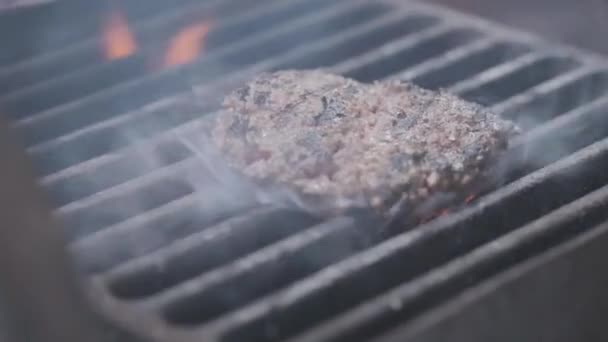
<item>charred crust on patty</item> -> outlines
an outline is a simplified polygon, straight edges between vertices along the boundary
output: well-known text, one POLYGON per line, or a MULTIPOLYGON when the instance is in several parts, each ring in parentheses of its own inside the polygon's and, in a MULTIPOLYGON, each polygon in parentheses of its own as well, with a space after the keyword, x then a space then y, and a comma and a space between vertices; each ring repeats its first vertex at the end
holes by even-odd
POLYGON ((367 84, 319 70, 296 71, 288 70, 262 74, 227 96, 224 101, 224 110, 218 117, 212 130, 212 141, 221 151, 229 164, 250 178, 269 181, 286 186, 303 194, 339 199, 341 203, 349 203, 348 199, 361 199, 369 206, 384 207, 398 199, 417 202, 442 191, 462 191, 488 167, 508 146, 508 141, 520 131, 512 122, 505 120, 476 104, 465 101, 444 91, 434 92, 403 81, 383 81, 367 84))

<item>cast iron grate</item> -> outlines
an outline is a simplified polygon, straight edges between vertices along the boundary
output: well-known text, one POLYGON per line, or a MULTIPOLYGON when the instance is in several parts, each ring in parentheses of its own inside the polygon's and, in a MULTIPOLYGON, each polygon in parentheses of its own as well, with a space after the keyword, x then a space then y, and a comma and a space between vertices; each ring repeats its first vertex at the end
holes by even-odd
MULTIPOLYGON (((602 58, 561 46, 552 45, 489 23, 425 4, 388 1, 323 1, 319 0, 207 1, 151 2, 144 7, 135 0, 120 2, 139 43, 137 52, 123 59, 106 61, 98 48, 99 19, 118 8, 100 6, 74 21, 57 23, 52 17, 81 12, 81 1, 67 0, 42 8, 3 15, 0 26, 13 30, 24 20, 49 20, 44 41, 32 45, 6 38, 10 53, 0 53, 0 105, 21 135, 66 228, 75 260, 91 283, 91 291, 116 322, 160 341, 361 341, 418 316, 460 292, 607 219, 608 175, 603 170, 608 165, 607 64, 602 58), (218 101, 225 90, 256 73, 266 70, 323 67, 365 81, 392 78, 408 79, 430 89, 446 88, 520 122, 526 132, 514 142, 501 173, 502 186, 459 211, 379 241, 371 237, 374 223, 347 216, 325 220, 291 209, 266 205, 224 192, 192 147, 206 118, 218 109, 218 101), (166 46, 166 40, 182 27, 201 20, 210 21, 204 52, 193 63, 161 70, 151 68, 148 62, 166 46)), ((26 33, 39 38, 40 31, 26 33)))

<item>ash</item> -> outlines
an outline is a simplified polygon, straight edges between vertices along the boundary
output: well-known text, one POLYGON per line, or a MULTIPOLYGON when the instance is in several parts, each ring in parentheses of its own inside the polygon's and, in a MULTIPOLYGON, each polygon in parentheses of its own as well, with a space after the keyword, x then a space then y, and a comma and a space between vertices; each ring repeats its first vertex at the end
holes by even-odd
POLYGON ((350 205, 354 203, 382 208, 398 200, 413 203, 419 202, 441 192, 462 190, 479 177, 507 146, 509 139, 519 131, 514 124, 495 115, 478 105, 470 103, 444 92, 437 93, 398 81, 388 81, 366 84, 318 70, 306 71, 289 70, 260 75, 225 98, 224 105, 226 111, 219 116, 213 129, 213 142, 220 148, 230 165, 254 180, 284 185, 303 194, 338 199, 335 203, 350 205))

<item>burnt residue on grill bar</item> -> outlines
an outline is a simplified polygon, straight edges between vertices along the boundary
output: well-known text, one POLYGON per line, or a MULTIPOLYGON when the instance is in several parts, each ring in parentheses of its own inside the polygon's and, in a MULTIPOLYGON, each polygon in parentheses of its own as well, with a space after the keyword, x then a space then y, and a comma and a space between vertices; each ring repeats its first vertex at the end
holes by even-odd
MULTIPOLYGON (((107 62, 100 52, 93 22, 81 31, 69 29, 87 18, 61 23, 31 59, 25 45, 0 55, 0 104, 26 142, 43 184, 52 196, 59 217, 64 219, 75 261, 94 285, 94 298, 102 298, 99 304, 117 323, 158 340, 201 341, 338 341, 367 340, 402 322, 412 320, 473 285, 586 230, 606 218, 607 150, 608 123, 606 113, 608 64, 599 57, 553 45, 424 3, 391 1, 308 1, 302 0, 254 2, 238 0, 197 2, 185 0, 170 5, 156 1, 148 6, 125 0, 122 10, 142 48, 127 58, 107 62), (494 165, 492 187, 483 189, 475 201, 405 232, 402 225, 382 236, 370 234, 383 223, 369 217, 342 215, 328 219, 279 205, 263 205, 244 183, 221 179, 197 146, 196 136, 227 90, 262 71, 319 67, 366 81, 401 77, 433 89, 446 88, 468 100, 478 101, 525 128, 500 163, 494 165), (192 64, 161 70, 147 67, 148 56, 174 32, 198 17, 212 20, 204 50, 192 64), (137 322, 157 322, 153 329, 137 322)), ((67 12, 77 1, 56 2, 67 12)), ((22 17, 16 16, 2 25, 15 25, 22 17)))

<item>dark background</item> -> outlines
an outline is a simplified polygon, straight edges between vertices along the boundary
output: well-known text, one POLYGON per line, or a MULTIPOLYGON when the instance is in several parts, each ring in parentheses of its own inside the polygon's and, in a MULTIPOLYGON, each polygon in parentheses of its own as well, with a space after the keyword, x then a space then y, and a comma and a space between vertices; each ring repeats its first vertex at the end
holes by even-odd
POLYGON ((524 30, 534 32, 550 40, 562 42, 603 53, 608 55, 608 0, 427 0, 427 1, 445 5, 461 11, 473 13, 524 30))

